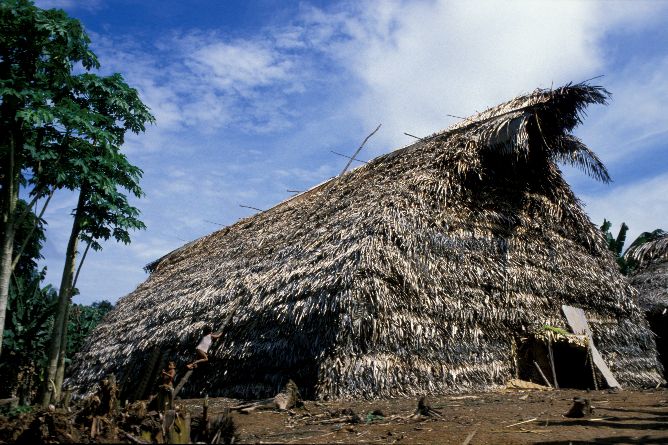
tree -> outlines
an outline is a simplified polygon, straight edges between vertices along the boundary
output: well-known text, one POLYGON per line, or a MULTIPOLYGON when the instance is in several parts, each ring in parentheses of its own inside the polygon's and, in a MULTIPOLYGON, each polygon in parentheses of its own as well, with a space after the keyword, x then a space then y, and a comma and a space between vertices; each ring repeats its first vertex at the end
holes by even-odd
POLYGON ((63 11, 38 9, 30 0, 4 0, 0 5, 0 156, 0 231, 2 235, 0 242, 0 355, 13 261, 16 227, 23 216, 17 207, 20 186, 29 179, 33 187, 30 198, 34 201, 53 192, 50 183, 41 180, 43 165, 59 160, 62 156, 62 126, 58 120, 58 115, 66 115, 69 102, 61 100, 70 96, 73 66, 78 63, 86 70, 98 67, 97 58, 89 47, 90 40, 77 20, 69 18, 63 11))
POLYGON ((626 235, 628 231, 629 227, 623 222, 618 233, 617 237, 614 237, 610 231, 612 224, 611 222, 604 218, 604 221, 601 227, 601 230, 605 236, 608 248, 615 256, 616 261, 622 274, 626 275, 630 272, 625 258, 622 254, 624 245, 626 240, 626 235))
POLYGON ((10 284, 5 331, 3 339, 5 352, 0 367, 0 379, 3 383, 0 393, 0 397, 18 396, 21 404, 28 404, 36 388, 40 387, 40 372, 46 361, 46 348, 48 341, 57 299, 57 292, 49 286, 41 288, 45 270, 39 271, 37 262, 41 257, 41 249, 45 238, 42 220, 29 209, 25 201, 19 200, 16 206, 23 216, 21 224, 17 225, 16 230, 14 250, 20 253, 13 271, 10 284))
MULTIPOLYGON (((129 230, 144 228, 144 224, 138 219, 139 211, 129 203, 123 189, 136 197, 142 197, 139 181, 143 171, 131 164, 120 150, 127 130, 135 133, 144 132, 146 122, 153 122, 153 118, 148 109, 141 101, 136 90, 130 88, 119 73, 108 77, 101 77, 91 74, 76 76, 68 119, 62 119, 68 131, 68 159, 52 165, 53 170, 47 173, 59 187, 78 189, 79 195, 77 206, 74 210, 72 227, 67 247, 65 261, 59 293, 59 301, 49 354, 48 379, 55 383, 49 387, 59 389, 63 381, 67 340, 68 312, 75 289, 77 253, 80 239, 87 243, 85 254, 89 246, 98 251, 101 247, 99 241, 111 238, 126 244, 130 242, 129 230)), ((43 405, 48 404, 53 396, 59 396, 45 391, 43 405)), ((84 258, 78 265, 80 270, 84 258)))
POLYGON ((610 231, 612 223, 605 218, 601 228, 606 240, 609 250, 613 252, 619 267, 621 274, 628 275, 632 273, 640 266, 637 256, 640 246, 647 243, 655 241, 667 236, 667 232, 661 229, 657 229, 651 232, 643 232, 635 239, 627 249, 623 249, 629 227, 623 222, 616 238, 610 231))
POLYGON ((22 405, 29 404, 35 391, 44 384, 44 375, 43 371, 47 357, 46 353, 54 318, 57 301, 57 291, 49 285, 42 287, 45 270, 26 276, 18 276, 13 279, 9 294, 4 341, 5 351, 0 369, 0 374, 6 394, 0 394, 0 398, 17 394, 22 405))
POLYGON ((68 325, 68 334, 66 351, 69 356, 73 355, 81 349, 87 337, 97 325, 101 322, 105 315, 113 309, 113 304, 106 300, 95 302, 90 305, 73 304, 70 309, 70 315, 68 325))

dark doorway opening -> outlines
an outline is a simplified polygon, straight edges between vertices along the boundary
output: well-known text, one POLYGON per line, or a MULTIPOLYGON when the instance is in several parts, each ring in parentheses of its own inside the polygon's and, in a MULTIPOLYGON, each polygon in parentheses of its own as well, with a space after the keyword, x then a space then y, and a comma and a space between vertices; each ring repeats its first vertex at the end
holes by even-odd
POLYGON ((663 365, 664 377, 668 376, 668 309, 659 310, 647 313, 647 318, 650 328, 655 335, 656 344, 660 362, 663 365))
MULTIPOLYGON (((541 375, 541 371, 550 384, 554 386, 555 374, 559 388, 586 389, 594 389, 596 386, 594 382, 594 376, 589 358, 588 350, 585 346, 565 340, 550 341, 554 365, 554 373, 550 357, 548 341, 541 337, 529 336, 531 337, 519 339, 517 346, 517 354, 518 378, 546 386, 545 379, 541 375)), ((598 374, 596 377, 600 383, 601 379, 598 374)))

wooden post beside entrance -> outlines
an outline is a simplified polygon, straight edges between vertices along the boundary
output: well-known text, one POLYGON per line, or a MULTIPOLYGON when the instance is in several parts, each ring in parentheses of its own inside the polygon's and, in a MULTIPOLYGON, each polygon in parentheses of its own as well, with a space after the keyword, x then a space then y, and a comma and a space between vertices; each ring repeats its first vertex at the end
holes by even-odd
MULTIPOLYGON (((612 373, 596 348, 594 344, 593 337, 584 312, 581 308, 577 308, 566 305, 562 305, 562 310, 570 326, 575 334, 587 336, 587 341, 591 357, 591 361, 601 373, 609 387, 621 389, 621 386, 612 373)), ((596 377, 594 374, 594 380, 597 385, 596 377)))
POLYGON ((550 363, 553 377, 554 388, 558 390, 559 389, 559 385, 558 385, 556 373, 552 345, 551 339, 548 338, 548 350, 550 363))

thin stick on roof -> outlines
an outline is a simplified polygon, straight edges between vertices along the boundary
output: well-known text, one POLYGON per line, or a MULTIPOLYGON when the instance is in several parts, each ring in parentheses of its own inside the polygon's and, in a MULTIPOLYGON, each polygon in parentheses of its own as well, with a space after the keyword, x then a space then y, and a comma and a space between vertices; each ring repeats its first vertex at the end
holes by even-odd
POLYGON ((422 141, 424 140, 424 138, 413 135, 406 132, 403 133, 403 134, 414 138, 419 140, 422 141))
POLYGON ((455 115, 450 114, 446 114, 446 116, 451 117, 457 118, 463 120, 471 121, 472 123, 472 120, 466 117, 463 117, 455 115))
POLYGON ((289 193, 301 193, 304 191, 300 190, 293 190, 287 189, 286 191, 289 193))
POLYGON ((212 221, 208 220, 204 220, 204 222, 205 222, 216 225, 221 226, 226 226, 223 224, 212 221))
POLYGON ((255 210, 262 212, 265 210, 254 207, 240 204, 239 205, 240 207, 247 208, 255 210))
POLYGON ((337 151, 330 150, 330 152, 343 157, 356 161, 366 164, 369 162, 354 158, 353 158, 347 155, 341 153, 335 152, 337 151))
POLYGON ((368 140, 379 130, 382 125, 383 124, 379 124, 377 128, 371 133, 367 136, 359 147, 352 156, 351 158, 342 171, 339 176, 342 176, 347 170, 352 162, 357 156, 368 140))

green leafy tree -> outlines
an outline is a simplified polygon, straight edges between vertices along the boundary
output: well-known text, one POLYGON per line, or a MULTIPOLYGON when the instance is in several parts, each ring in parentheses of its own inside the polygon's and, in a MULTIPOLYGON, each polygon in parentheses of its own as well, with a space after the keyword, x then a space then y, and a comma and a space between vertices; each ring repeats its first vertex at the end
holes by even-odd
POLYGON ((613 236, 610 230, 612 223, 605 218, 600 230, 604 233, 609 250, 613 252, 617 263, 621 272, 626 275, 630 272, 626 260, 622 254, 624 245, 626 241, 626 237, 629 227, 623 222, 616 237, 613 236))
POLYGON ((129 230, 144 227, 138 219, 138 210, 130 205, 122 189, 138 197, 142 192, 137 184, 142 172, 130 164, 119 150, 126 131, 141 132, 152 117, 134 89, 130 89, 119 74, 103 78, 89 73, 73 75, 73 66, 78 63, 87 71, 99 67, 96 57, 89 48, 90 41, 79 22, 68 17, 63 11, 38 9, 29 0, 7 0, 0 3, 0 90, 2 100, 0 107, 0 172, 2 231, 0 278, 0 328, 4 323, 12 267, 15 227, 22 217, 17 210, 19 187, 28 185, 33 201, 49 196, 59 187, 79 191, 79 201, 74 213, 73 227, 67 248, 65 269, 59 292, 58 308, 53 326, 53 340, 49 355, 48 378, 55 382, 57 369, 62 369, 66 343, 67 313, 74 287, 74 272, 79 239, 83 239, 91 248, 100 248, 99 240, 112 238, 129 243, 129 230))
POLYGON ((623 222, 617 235, 615 238, 610 231, 612 223, 605 218, 601 228, 609 248, 614 254, 620 270, 624 275, 628 275, 634 272, 638 268, 639 263, 634 255, 629 255, 630 252, 638 249, 642 245, 659 239, 667 236, 667 232, 661 229, 657 229, 651 232, 643 232, 635 239, 627 249, 624 249, 627 234, 629 227, 623 222))
POLYGON ((5 332, 3 339, 5 353, 0 364, 0 379, 3 383, 0 393, 0 397, 8 397, 12 395, 18 395, 22 405, 29 403, 37 388, 41 386, 42 370, 46 362, 46 347, 48 343, 50 330, 52 326, 57 294, 55 290, 49 286, 42 288, 42 283, 45 271, 38 271, 37 261, 41 258, 41 249, 45 239, 43 221, 29 209, 25 201, 19 200, 16 207, 24 216, 21 222, 16 228, 15 251, 20 252, 10 283, 5 332))
MULTIPOLYGON (((78 244, 82 239, 87 245, 79 265, 80 269, 89 247, 99 251, 101 247, 100 241, 112 238, 126 244, 130 242, 130 231, 145 228, 144 224, 138 219, 139 210, 130 205, 124 191, 140 198, 143 192, 138 184, 143 171, 131 164, 120 150, 127 131, 139 133, 144 131, 146 122, 153 122, 153 118, 148 109, 141 101, 136 90, 129 87, 119 73, 108 77, 101 77, 91 74, 76 76, 71 100, 72 105, 64 122, 68 133, 68 152, 73 153, 68 159, 52 165, 52 170, 43 174, 51 176, 58 186, 78 190, 79 198, 73 213, 73 223, 66 251, 66 256, 59 293, 59 303, 52 335, 53 340, 49 353, 48 379, 54 383, 50 388, 60 388, 63 381, 67 343, 68 312, 76 284, 78 244)), ((45 405, 57 394, 50 394, 46 391, 43 401, 45 405)))
POLYGON ((20 186, 30 183, 33 202, 52 193, 54 187, 47 181, 43 180, 42 173, 49 164, 68 157, 63 142, 64 127, 59 117, 66 115, 71 104, 72 71, 75 64, 80 64, 86 71, 98 67, 97 59, 89 47, 90 40, 77 20, 71 19, 62 10, 43 10, 34 6, 29 0, 3 0, 0 4, 0 232, 2 236, 0 243, 0 341, 3 337, 12 268, 15 263, 14 252, 14 241, 17 227, 23 216, 17 206, 20 186))
POLYGON ((73 304, 70 309, 70 314, 68 328, 68 339, 66 352, 70 357, 81 350, 86 339, 92 331, 102 320, 107 313, 113 309, 113 305, 108 301, 104 300, 99 302, 95 302, 90 305, 73 304))
POLYGON ((3 382, 3 389, 7 392, 0 396, 5 397, 17 394, 21 405, 29 404, 37 391, 44 383, 44 369, 47 358, 47 350, 57 302, 57 291, 49 285, 42 287, 45 270, 30 276, 15 277, 10 288, 4 342, 5 351, 0 369, 0 378, 3 382))

